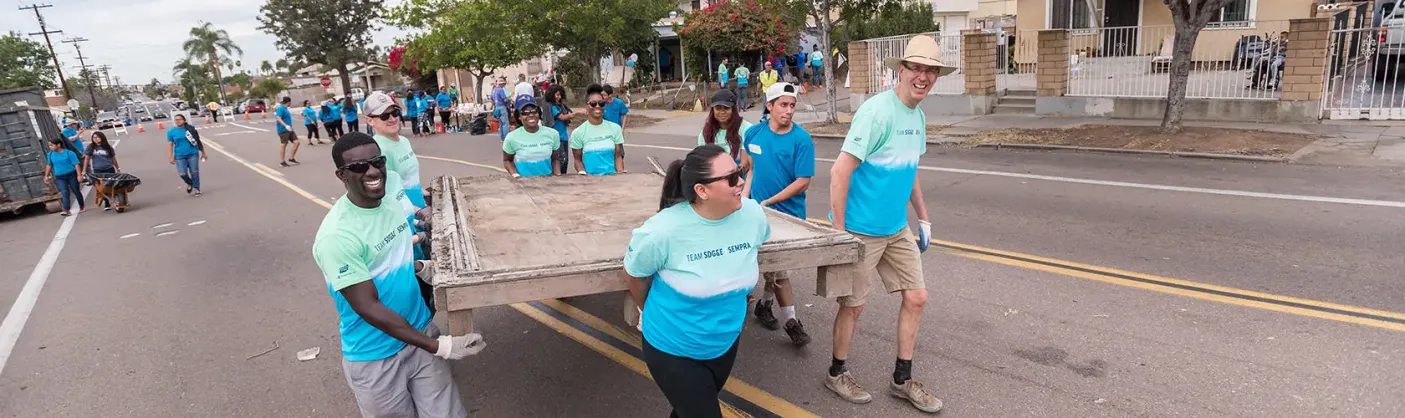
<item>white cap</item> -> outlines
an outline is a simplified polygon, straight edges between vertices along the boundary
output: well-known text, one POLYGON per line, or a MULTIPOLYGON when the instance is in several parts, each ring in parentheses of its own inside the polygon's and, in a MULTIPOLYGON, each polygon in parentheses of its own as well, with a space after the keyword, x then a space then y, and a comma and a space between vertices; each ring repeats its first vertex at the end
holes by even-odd
POLYGON ((770 102, 778 98, 787 96, 792 97, 798 97, 797 91, 794 85, 786 82, 777 82, 765 90, 765 101, 770 102))
POLYGON ((365 111, 367 115, 379 115, 384 114, 390 108, 394 106, 398 106, 394 99, 387 94, 381 91, 375 91, 368 96, 365 100, 365 111))

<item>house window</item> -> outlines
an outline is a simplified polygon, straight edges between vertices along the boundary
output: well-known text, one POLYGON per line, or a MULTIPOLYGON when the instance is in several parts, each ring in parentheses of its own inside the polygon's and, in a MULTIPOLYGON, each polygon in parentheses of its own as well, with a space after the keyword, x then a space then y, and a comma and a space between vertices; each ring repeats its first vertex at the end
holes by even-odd
POLYGON ((1050 29, 1086 29, 1094 27, 1094 13, 1089 7, 1089 0, 1050 0, 1050 29))
POLYGON ((1248 27, 1252 25, 1251 18, 1251 10, 1253 10, 1253 0, 1231 0, 1228 5, 1222 8, 1218 13, 1211 16, 1209 27, 1248 27))

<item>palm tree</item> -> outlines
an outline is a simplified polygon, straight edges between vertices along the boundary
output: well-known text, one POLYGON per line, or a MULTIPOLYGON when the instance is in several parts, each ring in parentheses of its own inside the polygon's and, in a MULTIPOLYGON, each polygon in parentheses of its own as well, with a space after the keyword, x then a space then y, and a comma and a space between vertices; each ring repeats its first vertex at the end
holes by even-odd
POLYGON ((285 59, 278 59, 274 64, 277 69, 281 71, 285 72, 289 71, 289 66, 290 66, 289 62, 285 59))
POLYGON ((207 65, 211 68, 214 78, 219 84, 219 92, 222 101, 228 103, 220 73, 220 52, 227 54, 237 54, 242 56, 242 49, 233 43, 227 31, 214 28, 211 22, 202 22, 201 26, 193 27, 190 31, 190 37, 182 46, 187 55, 191 57, 207 57, 207 65))
POLYGON ((271 74, 274 69, 273 64, 267 60, 263 60, 260 66, 260 70, 261 74, 266 75, 271 74))

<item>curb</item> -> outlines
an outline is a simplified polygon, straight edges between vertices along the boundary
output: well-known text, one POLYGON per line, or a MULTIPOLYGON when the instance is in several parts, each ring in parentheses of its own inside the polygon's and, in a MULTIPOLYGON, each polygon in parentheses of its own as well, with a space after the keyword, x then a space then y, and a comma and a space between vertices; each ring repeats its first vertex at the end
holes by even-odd
POLYGON ((976 144, 975 148, 992 148, 996 149, 1009 148, 1031 150, 1055 150, 1129 154, 1171 156, 1178 157, 1258 162, 1281 163, 1291 162, 1290 158, 1226 154, 1195 152, 1181 152, 1142 150, 1054 145, 1024 144, 976 144))

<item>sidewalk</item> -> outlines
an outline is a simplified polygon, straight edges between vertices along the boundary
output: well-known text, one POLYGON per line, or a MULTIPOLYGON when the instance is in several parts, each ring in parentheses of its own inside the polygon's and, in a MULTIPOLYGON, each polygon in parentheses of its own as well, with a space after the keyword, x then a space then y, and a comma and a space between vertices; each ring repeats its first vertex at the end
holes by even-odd
MULTIPOLYGON (((1292 155, 1289 160, 1293 162, 1325 165, 1398 166, 1405 165, 1405 125, 1363 121, 1356 123, 1288 124, 1268 124, 1240 122, 1186 122, 1185 126, 1249 130, 1321 136, 1317 140, 1292 155)), ((985 115, 981 116, 928 116, 927 124, 950 126, 941 131, 931 143, 949 145, 963 145, 972 135, 1014 127, 1033 129, 1065 129, 1088 125, 1136 126, 1159 126, 1160 120, 1095 118, 1091 117, 1052 117, 1029 115, 985 115)), ((649 134, 694 136, 701 130, 707 114, 703 112, 652 110, 638 110, 630 113, 663 119, 659 123, 630 131, 649 134)), ((818 105, 813 110, 803 109, 797 113, 796 121, 803 124, 823 121, 826 115, 818 105)), ((760 121, 760 107, 742 114, 749 121, 760 121)), ((851 115, 841 112, 839 120, 847 122, 851 115)))

